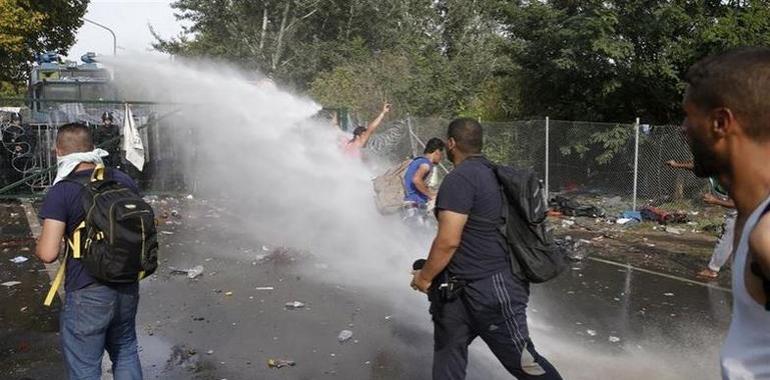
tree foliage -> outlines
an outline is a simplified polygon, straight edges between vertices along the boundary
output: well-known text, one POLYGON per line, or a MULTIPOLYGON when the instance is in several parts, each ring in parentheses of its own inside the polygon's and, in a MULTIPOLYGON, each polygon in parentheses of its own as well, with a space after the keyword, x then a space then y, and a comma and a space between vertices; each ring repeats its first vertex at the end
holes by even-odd
POLYGON ((30 63, 36 55, 45 51, 55 51, 61 54, 66 54, 69 47, 74 44, 76 31, 82 24, 82 18, 87 8, 88 0, 0 0, 0 80, 14 82, 18 82, 26 78, 30 63))
POLYGON ((468 115, 490 121, 548 115, 555 119, 629 122, 639 115, 644 122, 667 123, 678 121, 683 75, 688 66, 705 55, 731 47, 745 45, 767 45, 770 41, 770 9, 763 0, 736 1, 714 0, 520 0, 177 0, 173 5, 190 26, 177 38, 157 41, 156 48, 173 54, 222 58, 263 73, 284 84, 312 94, 324 104, 373 112, 385 98, 397 104, 400 111, 418 115, 468 115))

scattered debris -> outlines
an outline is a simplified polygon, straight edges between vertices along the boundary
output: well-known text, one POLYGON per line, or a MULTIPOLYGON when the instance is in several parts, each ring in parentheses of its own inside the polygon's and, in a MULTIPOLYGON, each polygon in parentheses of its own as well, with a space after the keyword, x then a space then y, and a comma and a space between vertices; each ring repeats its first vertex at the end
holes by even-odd
POLYGON ((188 200, 193 200, 194 198, 195 197, 191 194, 187 195, 185 198, 188 200))
POLYGON ((621 339, 618 337, 614 336, 610 336, 609 339, 610 342, 615 343, 620 342, 621 339))
POLYGON ((225 291, 225 296, 232 296, 233 294, 233 292, 231 291, 227 291, 226 293, 225 291))
POLYGON ((681 235, 684 231, 683 229, 674 227, 667 226, 664 228, 665 232, 666 232, 677 235, 681 235))
POLYGON ((350 330, 342 330, 338 335, 337 340, 341 343, 343 343, 351 339, 354 333, 350 330))
POLYGON ((296 362, 292 360, 280 359, 268 359, 267 364, 269 368, 275 368, 277 369, 285 367, 292 367, 296 365, 296 362))
POLYGON ((168 235, 173 235, 174 233, 175 232, 167 231, 161 231, 161 234, 168 235))
POLYGON ((195 350, 188 348, 184 346, 176 345, 171 348, 171 354, 167 363, 170 366, 178 366, 184 369, 194 372, 200 370, 200 360, 199 356, 195 350))
POLYGON ((576 261, 580 261, 584 259, 588 254, 586 247, 587 246, 592 244, 592 241, 584 239, 580 239, 575 242, 571 236, 567 236, 563 239, 556 239, 556 244, 566 251, 567 257, 572 260, 576 261))
POLYGON ((664 296, 670 297, 674 296, 674 293, 667 292, 669 293, 664 293, 664 296))
POLYGON ((586 333, 590 336, 596 336, 597 334, 598 333, 594 330, 588 329, 590 330, 586 330, 586 333))
POLYGON ((189 279, 193 279, 203 274, 204 268, 202 265, 199 265, 189 269, 181 269, 173 267, 169 267, 171 274, 186 274, 189 279))
POLYGON ((641 212, 635 211, 623 211, 621 214, 621 218, 624 219, 632 219, 642 223, 643 219, 641 212))
POLYGON ((661 224, 678 223, 685 223, 688 221, 688 217, 687 213, 678 212, 676 213, 670 213, 656 207, 646 206, 640 212, 643 220, 655 221, 661 224))
MULTIPOLYGON (((256 259, 260 264, 270 262, 272 262, 276 264, 285 265, 289 264, 295 261, 291 251, 287 248, 283 247, 279 247, 274 249, 267 254, 260 254, 256 255, 256 259)), ((263 247, 263 249, 267 247, 263 247)))
POLYGON ((262 291, 267 291, 274 290, 274 287, 272 286, 264 286, 262 287, 257 287, 254 289, 262 291))
POLYGON ((291 310, 300 309, 305 307, 305 304, 301 302, 297 301, 291 301, 293 302, 288 302, 284 305, 287 310, 291 310))
POLYGON ((583 205, 572 199, 562 196, 557 196, 550 200, 550 205, 554 210, 559 212, 566 216, 574 216, 591 217, 596 218, 605 216, 605 211, 593 205, 583 205))
POLYGON ((205 353, 208 355, 213 355, 214 351, 213 350, 209 350, 205 353))
POLYGON ((11 259, 10 260, 11 262, 17 264, 23 263, 29 260, 27 259, 29 258, 22 256, 18 256, 11 259))
POLYGON ((13 286, 21 284, 21 282, 17 281, 8 281, 1 284, 0 285, 2 285, 8 287, 13 287, 13 286))

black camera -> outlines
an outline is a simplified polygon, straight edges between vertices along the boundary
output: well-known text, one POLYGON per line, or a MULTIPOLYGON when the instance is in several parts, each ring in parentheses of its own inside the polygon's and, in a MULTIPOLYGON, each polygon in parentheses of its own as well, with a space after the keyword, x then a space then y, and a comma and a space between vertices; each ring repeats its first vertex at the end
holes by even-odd
MULTIPOLYGON (((428 292, 428 298, 431 303, 445 303, 450 302, 456 299, 461 289, 465 286, 465 282, 450 276, 446 269, 445 269, 434 278, 428 292)), ((421 270, 424 266, 427 260, 423 259, 419 259, 414 262, 412 267, 414 271, 421 270)))

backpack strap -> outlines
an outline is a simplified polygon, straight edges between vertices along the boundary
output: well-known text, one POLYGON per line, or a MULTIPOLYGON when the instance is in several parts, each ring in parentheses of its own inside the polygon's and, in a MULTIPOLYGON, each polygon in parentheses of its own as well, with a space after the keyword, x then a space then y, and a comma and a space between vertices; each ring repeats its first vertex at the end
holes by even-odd
MULTIPOLYGON (((64 280, 66 271, 66 265, 70 250, 74 259, 81 259, 81 232, 85 227, 85 221, 81 221, 81 223, 74 229, 70 238, 66 239, 67 245, 64 258, 59 267, 49 290, 44 301, 44 306, 50 306, 56 293, 64 280)), ((90 177, 68 175, 64 180, 69 182, 76 183, 84 187, 90 182, 104 180, 106 171, 104 164, 97 164, 90 177)))
POLYGON ((64 259, 61 263, 53 280, 50 288, 44 301, 44 306, 50 306, 52 303, 54 297, 63 282, 66 270, 66 266, 68 255, 69 249, 66 249, 64 259))

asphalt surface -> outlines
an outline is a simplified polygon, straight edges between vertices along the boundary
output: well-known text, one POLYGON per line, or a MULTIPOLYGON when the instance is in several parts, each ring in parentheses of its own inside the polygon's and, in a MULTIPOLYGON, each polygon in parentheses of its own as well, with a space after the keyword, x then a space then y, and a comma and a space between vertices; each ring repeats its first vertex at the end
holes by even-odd
MULTIPOLYGON (((143 366, 146 379, 429 379, 433 335, 424 296, 409 289, 406 269, 401 283, 394 283, 381 292, 372 287, 344 285, 327 263, 308 254, 260 243, 246 231, 235 232, 217 227, 224 216, 192 210, 205 206, 179 201, 179 217, 161 214, 163 259, 159 272, 142 282, 140 308, 137 320, 143 366), (169 268, 188 268, 202 264, 204 274, 192 279, 169 268), (268 359, 289 359, 296 365, 277 369, 267 367, 268 359), (341 330, 352 330, 353 337, 342 343, 337 340, 341 330), (305 307, 287 311, 286 302, 303 302, 305 307), (326 276, 313 275, 319 272, 329 272, 326 276)), ((535 346, 557 366, 565 379, 719 379, 718 350, 729 323, 730 292, 589 260, 574 262, 558 280, 533 287, 529 318, 535 346)), ((0 379, 64 379, 57 332, 57 307, 47 309, 41 306, 49 276, 33 256, 34 245, 19 204, 6 204, 0 209, 3 228, 0 232, 0 281, 22 281, 21 285, 0 288, 0 379), (19 255, 31 258, 23 264, 13 264, 9 260, 19 255)), ((468 379, 510 379, 481 341, 473 342, 468 379)))

